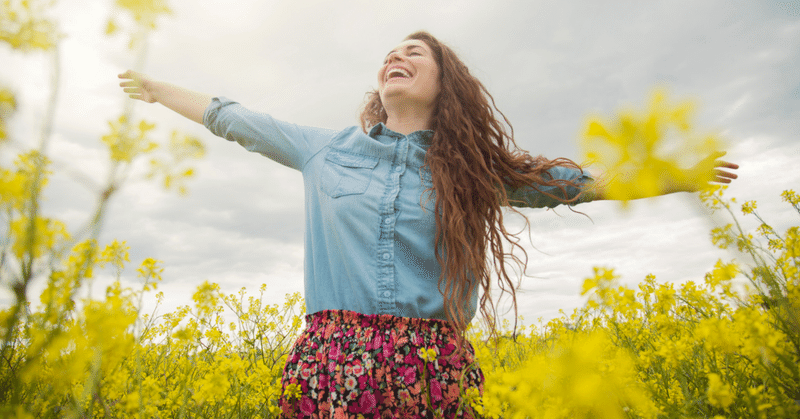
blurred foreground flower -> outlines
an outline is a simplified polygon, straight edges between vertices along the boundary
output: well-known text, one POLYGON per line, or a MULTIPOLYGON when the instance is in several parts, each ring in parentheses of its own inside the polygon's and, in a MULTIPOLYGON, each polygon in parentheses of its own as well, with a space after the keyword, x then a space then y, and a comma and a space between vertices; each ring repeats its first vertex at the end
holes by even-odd
POLYGON ((701 135, 694 132, 690 121, 695 105, 687 100, 673 105, 667 101, 667 93, 663 88, 653 91, 647 111, 642 113, 631 110, 620 111, 614 120, 608 121, 596 116, 589 117, 580 143, 584 151, 585 158, 591 164, 598 164, 606 171, 601 181, 604 185, 606 198, 620 200, 625 204, 630 199, 655 196, 671 192, 703 189, 714 177, 714 159, 708 157, 721 149, 721 141, 714 135, 701 135))
POLYGON ((21 51, 44 50, 49 50, 55 46, 60 36, 54 22, 47 18, 47 9, 56 2, 52 0, 3 0, 0 4, 0 41, 5 41, 13 48, 21 51))

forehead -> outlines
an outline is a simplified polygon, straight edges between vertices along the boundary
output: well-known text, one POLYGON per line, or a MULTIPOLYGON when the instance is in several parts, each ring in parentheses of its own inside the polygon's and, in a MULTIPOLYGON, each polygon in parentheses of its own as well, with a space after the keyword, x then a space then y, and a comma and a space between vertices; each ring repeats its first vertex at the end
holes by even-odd
POLYGON ((420 48, 424 50, 430 54, 432 54, 430 47, 422 40, 411 39, 402 42, 393 48, 387 55, 393 52, 398 51, 403 51, 413 49, 420 49, 420 48))

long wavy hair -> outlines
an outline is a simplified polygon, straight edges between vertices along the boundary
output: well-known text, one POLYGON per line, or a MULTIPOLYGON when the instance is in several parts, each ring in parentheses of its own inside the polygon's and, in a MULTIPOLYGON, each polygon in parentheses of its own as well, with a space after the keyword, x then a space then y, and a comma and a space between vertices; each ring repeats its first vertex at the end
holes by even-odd
MULTIPOLYGON (((566 203, 577 201, 581 196, 568 198, 566 187, 578 185, 572 182, 552 178, 547 171, 554 166, 565 166, 580 169, 579 165, 566 158, 549 160, 541 156, 535 157, 517 147, 513 137, 513 128, 503 113, 495 105, 493 97, 451 49, 426 32, 420 30, 405 38, 424 41, 433 50, 440 73, 440 89, 430 127, 434 132, 431 145, 426 154, 424 166, 430 168, 436 197, 435 210, 436 221, 435 256, 442 269, 437 285, 443 296, 447 317, 462 340, 470 319, 465 311, 465 304, 481 286, 480 310, 492 337, 497 337, 497 308, 491 297, 492 270, 496 273, 501 295, 508 292, 512 300, 515 318, 518 314, 516 294, 520 278, 515 283, 509 274, 508 261, 516 264, 524 274, 528 256, 516 234, 508 233, 503 224, 503 207, 511 206, 506 188, 556 186, 557 193, 540 192, 566 203), (513 253, 514 248, 520 249, 525 256, 521 259, 513 253), (509 250, 504 245, 504 240, 512 246, 509 250)), ((386 122, 387 115, 377 90, 368 92, 359 120, 364 131, 380 122, 386 122)))

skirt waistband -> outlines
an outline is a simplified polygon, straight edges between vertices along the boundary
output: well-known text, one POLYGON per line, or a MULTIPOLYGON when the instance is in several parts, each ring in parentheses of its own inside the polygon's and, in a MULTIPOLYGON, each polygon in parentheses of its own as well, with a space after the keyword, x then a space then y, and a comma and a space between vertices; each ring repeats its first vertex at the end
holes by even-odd
POLYGON ((321 330, 332 324, 342 327, 371 328, 382 330, 392 330, 399 334, 404 334, 409 331, 446 335, 453 334, 453 329, 448 321, 437 319, 432 319, 401 317, 388 314, 364 314, 347 310, 323 310, 315 313, 306 315, 306 323, 309 331, 321 330))

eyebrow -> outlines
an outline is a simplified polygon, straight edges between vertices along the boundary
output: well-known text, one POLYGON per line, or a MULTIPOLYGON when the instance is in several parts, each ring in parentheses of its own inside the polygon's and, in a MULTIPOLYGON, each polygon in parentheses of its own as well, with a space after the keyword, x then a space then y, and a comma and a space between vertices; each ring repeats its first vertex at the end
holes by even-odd
MULTIPOLYGON (((411 50, 409 49, 415 48, 422 49, 424 52, 424 48, 422 46, 414 44, 412 44, 405 47, 406 51, 411 50)), ((397 51, 397 49, 392 49, 388 54, 387 52, 386 57, 391 54, 397 51)))

